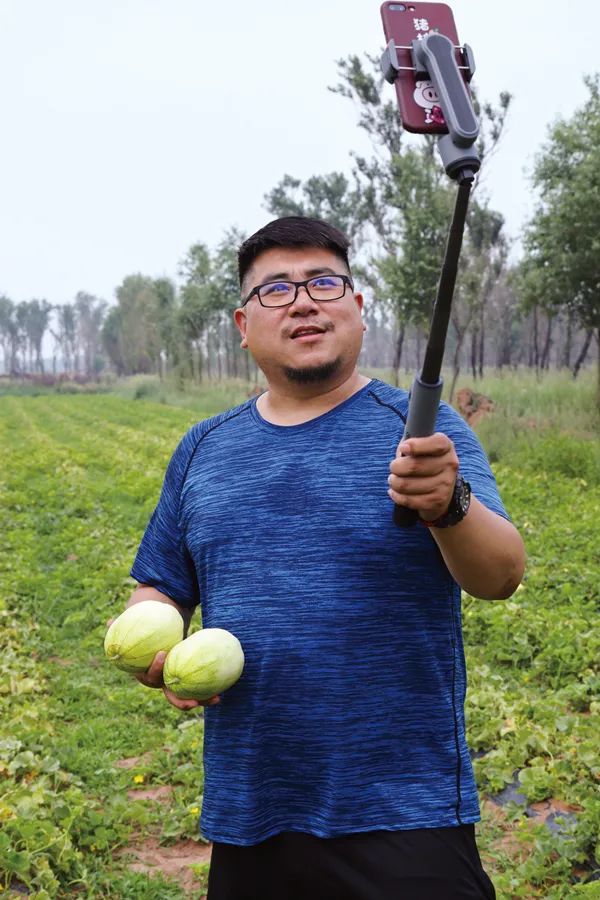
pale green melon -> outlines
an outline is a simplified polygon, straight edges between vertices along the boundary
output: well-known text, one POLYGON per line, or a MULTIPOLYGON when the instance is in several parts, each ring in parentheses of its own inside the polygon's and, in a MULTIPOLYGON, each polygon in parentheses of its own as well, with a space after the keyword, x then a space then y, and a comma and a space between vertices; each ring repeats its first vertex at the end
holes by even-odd
POLYGON ((244 654, 239 640, 232 634, 224 629, 214 628, 206 628, 193 634, 177 645, 169 653, 164 663, 163 676, 165 686, 181 699, 206 700, 228 689, 240 678, 244 664, 244 654))
POLYGON ((172 605, 154 600, 144 600, 129 607, 111 624, 105 637, 104 648, 107 658, 119 668, 129 673, 139 673, 147 671, 158 651, 168 651, 179 642, 183 641, 183 620, 181 614, 172 605))

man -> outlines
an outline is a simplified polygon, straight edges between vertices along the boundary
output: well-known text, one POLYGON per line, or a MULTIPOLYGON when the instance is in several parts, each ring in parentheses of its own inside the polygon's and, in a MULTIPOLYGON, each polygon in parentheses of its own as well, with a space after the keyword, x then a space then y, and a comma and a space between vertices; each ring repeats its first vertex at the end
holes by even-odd
MULTIPOLYGON (((243 243, 238 256, 242 302, 233 315, 243 341, 265 375, 269 389, 259 397, 194 426, 182 439, 169 464, 161 497, 138 551, 131 575, 141 584, 129 602, 152 598, 175 604, 187 621, 199 603, 204 627, 226 628, 240 639, 247 661, 240 682, 206 706, 204 752, 205 783, 201 830, 213 844, 208 900, 440 900, 494 897, 493 885, 482 869, 473 834, 480 811, 465 736, 463 706, 466 683, 460 619, 460 588, 485 599, 508 598, 518 586, 525 566, 522 541, 503 510, 488 463, 473 433, 450 407, 442 404, 434 436, 402 442, 408 394, 357 371, 363 331, 363 296, 355 292, 348 262, 348 241, 340 232, 319 220, 291 217, 273 221, 243 243), (394 502, 417 510, 421 522, 402 530, 393 523, 394 502)), ((161 688, 162 653, 140 681, 161 688)), ((165 689, 166 699, 183 710, 198 704, 178 700, 165 689)))

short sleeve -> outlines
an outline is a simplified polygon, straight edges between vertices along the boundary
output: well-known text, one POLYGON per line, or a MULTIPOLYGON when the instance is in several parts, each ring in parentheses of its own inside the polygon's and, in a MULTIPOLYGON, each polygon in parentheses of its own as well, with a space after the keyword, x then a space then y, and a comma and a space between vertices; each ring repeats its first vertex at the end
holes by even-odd
POLYGON ((201 436, 195 425, 183 438, 174 453, 168 465, 159 501, 148 523, 131 570, 131 576, 139 582, 156 588, 182 606, 193 607, 199 603, 198 581, 194 564, 186 546, 179 519, 179 510, 181 491, 190 462, 201 436))
POLYGON ((510 521, 509 517, 500 498, 495 478, 491 469, 485 453, 475 433, 456 411, 446 403, 440 404, 436 426, 438 430, 448 435, 454 444, 459 461, 459 470, 464 479, 470 484, 472 492, 478 500, 493 512, 510 521))

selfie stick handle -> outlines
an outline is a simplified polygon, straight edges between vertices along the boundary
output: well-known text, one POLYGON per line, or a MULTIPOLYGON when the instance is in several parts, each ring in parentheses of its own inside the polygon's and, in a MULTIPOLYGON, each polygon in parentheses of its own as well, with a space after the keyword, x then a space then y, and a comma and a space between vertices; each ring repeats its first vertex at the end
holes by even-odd
MULTIPOLYGON (((479 128, 465 84, 457 66, 454 45, 444 34, 430 33, 421 40, 413 41, 412 50, 413 64, 418 77, 431 79, 435 87, 449 132, 438 139, 437 145, 447 174, 459 184, 431 321, 430 331, 421 374, 416 376, 410 392, 408 413, 403 439, 433 435, 443 384, 441 371, 452 302, 471 188, 476 173, 480 166, 480 159, 473 145, 478 135, 479 128)), ((399 72, 394 46, 391 41, 380 62, 386 78, 393 83, 399 72)), ((417 511, 395 505, 393 517, 396 525, 407 528, 418 521, 417 511)), ((468 65, 472 73, 474 66, 471 51, 468 47, 468 65)))
MULTIPOLYGON (((406 440, 410 437, 425 437, 433 434, 443 387, 441 370, 460 253, 471 185, 471 181, 465 180, 458 188, 453 217, 447 241, 444 260, 431 320, 430 331, 421 374, 416 376, 411 387, 407 419, 402 440, 406 440)), ((394 523, 400 527, 410 527, 418 521, 418 514, 415 510, 395 505, 393 513, 394 523)))

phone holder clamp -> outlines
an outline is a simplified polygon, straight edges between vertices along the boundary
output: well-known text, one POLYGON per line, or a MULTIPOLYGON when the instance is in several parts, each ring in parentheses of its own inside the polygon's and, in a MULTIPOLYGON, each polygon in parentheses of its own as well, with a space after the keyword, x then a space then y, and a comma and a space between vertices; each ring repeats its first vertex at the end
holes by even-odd
POLYGON ((393 85, 401 70, 407 67, 401 67, 399 63, 395 42, 392 38, 389 42, 380 60, 380 65, 382 73, 386 81, 393 85))
MULTIPOLYGON (((419 63, 419 54, 415 54, 415 46, 397 46, 394 40, 390 40, 380 59, 380 67, 385 80, 393 84, 399 75, 401 71, 411 71, 415 73, 415 77, 422 80, 429 79, 429 74, 427 70, 422 68, 419 63), (413 64, 409 66, 401 66, 398 59, 397 49, 410 50, 413 64)), ((455 48, 461 51, 464 64, 457 67, 464 72, 468 84, 472 79, 476 68, 472 48, 467 44, 455 48)), ((419 41, 414 41, 413 45, 422 43, 419 41)))
MULTIPOLYGON (((461 183, 468 178, 472 181, 480 166, 480 160, 474 145, 479 132, 479 125, 475 115, 469 94, 455 58, 455 47, 449 38, 438 32, 431 32, 420 40, 413 40, 411 48, 413 67, 399 66, 397 48, 394 41, 390 41, 381 59, 381 66, 385 78, 393 83, 402 69, 409 69, 419 77, 431 81, 436 92, 448 133, 441 136, 438 142, 438 147, 447 175, 461 183)), ((468 70, 472 74, 474 70, 473 52, 467 47, 466 57, 468 70)))

